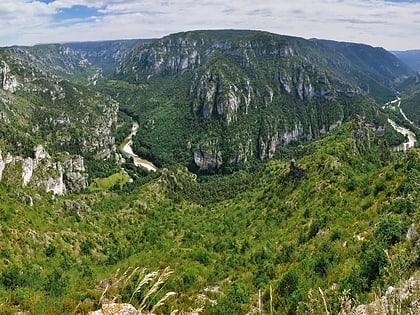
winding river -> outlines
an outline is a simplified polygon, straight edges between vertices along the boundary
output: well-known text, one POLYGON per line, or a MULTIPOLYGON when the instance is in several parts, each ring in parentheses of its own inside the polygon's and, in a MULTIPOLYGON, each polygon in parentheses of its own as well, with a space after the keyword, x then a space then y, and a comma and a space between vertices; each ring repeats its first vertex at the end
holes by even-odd
POLYGON ((137 132, 139 128, 139 124, 136 122, 134 122, 130 134, 125 138, 123 142, 120 146, 121 151, 124 156, 129 158, 133 158, 134 163, 136 166, 140 166, 145 168, 150 171, 154 171, 153 172, 157 171, 157 167, 152 163, 151 162, 144 159, 143 159, 133 152, 131 145, 132 145, 132 138, 137 132))
MULTIPOLYGON (((401 152, 405 152, 409 149, 415 147, 415 143, 417 142, 415 133, 408 129, 404 127, 400 126, 395 122, 392 120, 388 118, 388 121, 395 130, 408 138, 408 142, 406 142, 395 148, 395 150, 401 152)), ((401 106, 401 100, 398 96, 397 99, 394 100, 390 102, 385 105, 386 107, 393 106, 394 106, 399 109, 400 112, 404 119, 412 125, 415 126, 413 122, 409 120, 405 114, 400 106, 401 106)))

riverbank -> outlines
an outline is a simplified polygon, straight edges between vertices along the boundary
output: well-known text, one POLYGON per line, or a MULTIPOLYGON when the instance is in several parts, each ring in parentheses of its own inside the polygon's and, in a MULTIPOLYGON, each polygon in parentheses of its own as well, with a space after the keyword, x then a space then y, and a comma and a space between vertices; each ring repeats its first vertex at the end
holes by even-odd
MULTIPOLYGON (((408 138, 408 141, 394 148, 396 150, 394 151, 402 152, 406 152, 407 150, 416 146, 417 139, 416 138, 416 134, 410 130, 397 124, 397 123, 392 120, 388 118, 388 121, 394 129, 395 130, 408 138)), ((385 107, 393 106, 391 108, 395 110, 395 108, 399 110, 403 118, 412 125, 414 126, 413 122, 410 120, 408 118, 401 108, 401 100, 398 96, 396 99, 386 104, 385 103, 385 107)))
POLYGON ((132 137, 137 134, 137 132, 139 128, 139 124, 136 122, 134 122, 130 134, 125 138, 123 142, 120 146, 120 150, 125 158, 133 158, 133 161, 136 166, 139 166, 145 168, 150 171, 156 172, 158 168, 151 162, 140 157, 136 154, 134 152, 131 147, 132 143, 132 137))

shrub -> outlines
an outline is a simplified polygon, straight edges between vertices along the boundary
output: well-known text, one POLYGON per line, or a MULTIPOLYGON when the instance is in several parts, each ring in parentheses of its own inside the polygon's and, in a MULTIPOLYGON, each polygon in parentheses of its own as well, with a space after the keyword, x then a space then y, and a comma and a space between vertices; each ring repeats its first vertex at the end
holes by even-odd
POLYGON ((397 243, 401 240, 402 234, 402 227, 400 222, 392 216, 388 215, 381 218, 374 233, 376 238, 381 242, 388 246, 393 245, 397 243))
POLYGON ((0 281, 7 290, 13 290, 18 287, 20 286, 24 286, 25 284, 25 278, 23 274, 23 271, 18 266, 12 265, 13 266, 9 266, 5 269, 3 271, 0 276, 0 281))
POLYGON ((362 248, 362 253, 359 264, 360 268, 360 276, 366 280, 367 287, 370 288, 373 282, 379 277, 381 269, 387 264, 387 258, 383 249, 379 245, 372 243, 363 243, 362 248))
POLYGON ((281 296, 285 297, 289 296, 298 288, 299 276, 297 271, 292 269, 288 271, 287 271, 283 277, 278 283, 278 290, 281 296))
POLYGON ((395 200, 394 200, 391 206, 391 210, 392 210, 396 213, 400 214, 404 213, 409 215, 413 212, 415 208, 412 202, 404 198, 399 198, 395 200))

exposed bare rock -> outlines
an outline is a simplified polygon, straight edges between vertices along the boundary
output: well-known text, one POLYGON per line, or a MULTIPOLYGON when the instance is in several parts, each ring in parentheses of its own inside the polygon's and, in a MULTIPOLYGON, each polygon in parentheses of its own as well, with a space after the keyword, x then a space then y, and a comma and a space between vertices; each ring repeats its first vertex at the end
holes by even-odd
POLYGON ((135 308, 133 305, 125 303, 112 303, 108 304, 104 304, 101 309, 96 311, 90 312, 87 314, 92 315, 138 315, 139 313, 135 308))
POLYGON ((69 172, 65 173, 65 179, 66 187, 67 191, 71 193, 78 192, 82 189, 86 188, 88 186, 87 175, 88 174, 82 174, 78 172, 69 172))
POLYGON ((10 122, 9 118, 7 117, 6 113, 2 112, 0 112, 0 122, 2 122, 6 124, 9 124, 10 122))
POLYGON ((19 83, 17 81, 16 77, 12 74, 10 72, 10 68, 8 64, 3 60, 2 60, 0 64, 0 78, 2 86, 3 89, 12 93, 14 93, 17 89, 19 87, 19 83))
POLYGON ((407 240, 416 242, 419 238, 419 235, 416 230, 415 225, 413 222, 407 232, 406 236, 407 240))
POLYGON ((31 180, 34 168, 34 162, 32 158, 28 157, 29 158, 24 159, 22 169, 22 174, 23 186, 26 186, 29 182, 31 180))
POLYGON ((58 177, 52 178, 54 177, 51 177, 47 180, 44 182, 40 184, 45 187, 46 192, 53 192, 54 195, 64 195, 66 191, 66 189, 63 178, 63 173, 61 169, 61 167, 59 167, 59 173, 58 177))
POLYGON ((223 162, 222 160, 221 153, 219 152, 211 152, 208 148, 204 147, 200 147, 199 149, 194 152, 194 161, 201 171, 214 170, 220 168, 223 162))
POLYGON ((3 172, 5 168, 6 163, 5 162, 3 159, 1 149, 0 152, 0 181, 2 180, 3 172))
POLYGON ((64 203, 65 209, 71 212, 75 212, 79 215, 81 211, 90 211, 90 208, 84 201, 80 200, 74 200, 76 201, 70 200, 65 200, 64 203))
POLYGON ((412 277, 406 281, 398 288, 393 287, 389 287, 383 296, 379 299, 367 305, 360 305, 356 308, 355 313, 357 315, 365 315, 376 314, 380 315, 395 314, 402 314, 415 315, 420 314, 420 301, 419 297, 420 291, 420 280, 416 277, 412 277), (402 304, 405 308, 402 309, 402 304))

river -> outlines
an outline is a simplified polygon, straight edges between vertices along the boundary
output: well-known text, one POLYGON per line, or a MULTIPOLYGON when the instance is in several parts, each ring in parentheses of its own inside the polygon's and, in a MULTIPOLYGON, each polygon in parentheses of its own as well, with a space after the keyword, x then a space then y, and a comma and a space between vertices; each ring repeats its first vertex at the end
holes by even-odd
POLYGON ((156 172, 157 171, 157 167, 151 162, 144 159, 143 159, 133 152, 131 145, 132 145, 132 137, 137 134, 137 132, 139 128, 139 124, 136 122, 134 122, 130 134, 125 138, 123 142, 120 146, 121 151, 124 156, 129 158, 133 158, 134 163, 136 166, 140 166, 145 168, 150 171, 156 172))
MULTIPOLYGON (((401 152, 405 152, 409 149, 415 147, 415 143, 417 142, 415 133, 408 129, 404 127, 400 126, 395 122, 392 120, 388 118, 388 121, 395 130, 408 138, 408 142, 403 143, 395 148, 395 150, 401 152)), ((415 126, 413 122, 407 118, 406 114, 403 111, 401 107, 401 100, 398 96, 397 99, 394 100, 386 104, 385 107, 393 106, 394 108, 398 108, 400 112, 404 119, 412 125, 415 126)))

